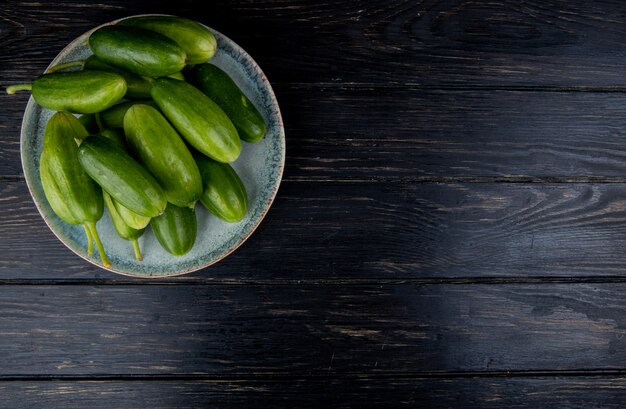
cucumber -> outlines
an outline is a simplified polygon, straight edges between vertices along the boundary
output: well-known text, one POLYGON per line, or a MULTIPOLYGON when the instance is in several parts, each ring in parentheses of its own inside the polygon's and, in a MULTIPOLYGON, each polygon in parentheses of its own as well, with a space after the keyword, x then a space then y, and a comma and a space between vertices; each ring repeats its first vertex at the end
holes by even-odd
POLYGON ((151 218, 137 214, 118 202, 113 200, 115 206, 118 213, 124 222, 130 227, 138 230, 143 229, 149 224, 151 218))
POLYGON ((11 94, 20 90, 32 90, 32 95, 36 102, 43 107, 52 110, 88 114, 103 111, 114 104, 123 97, 128 87, 123 77, 118 74, 108 72, 86 70, 88 71, 61 72, 43 75, 36 78, 32 84, 16 84, 7 87, 7 93, 11 94))
POLYGON ((106 63, 141 76, 154 77, 166 76, 181 71, 185 65, 186 55, 176 42, 161 34, 151 31, 133 27, 114 25, 112 26, 105 26, 92 33, 89 38, 89 44, 93 54, 106 63))
POLYGON ((121 103, 115 105, 100 113, 101 120, 104 127, 113 128, 123 128, 123 122, 124 116, 127 110, 132 106, 138 103, 149 105, 156 108, 157 106, 154 101, 149 100, 147 101, 128 101, 121 103))
POLYGON ((187 64, 193 64, 204 63, 214 56, 217 47, 217 43, 213 34, 204 26, 194 21, 185 18, 173 16, 143 16, 139 17, 133 17, 119 22, 118 25, 138 27, 160 33, 175 41, 185 52, 187 56, 187 64))
POLYGON ((255 143, 262 139, 266 131, 266 125, 261 115, 250 100, 246 96, 229 76, 222 70, 214 65, 205 63, 196 66, 192 71, 192 76, 194 84, 211 99, 221 107, 231 120, 235 126, 241 139, 247 142, 255 143))
POLYGON ((99 132, 99 135, 103 136, 108 139, 115 143, 119 148, 126 150, 127 146, 126 142, 126 138, 121 128, 105 128, 99 132))
POLYGON ((247 194, 242 181, 232 167, 228 164, 220 163, 198 154, 195 158, 202 177, 203 185, 203 193, 200 199, 201 203, 213 214, 219 218, 227 222, 237 222, 244 218, 247 208, 247 194))
POLYGON ((104 62, 94 55, 92 55, 85 60, 84 64, 84 68, 90 70, 98 70, 116 73, 122 76, 126 82, 127 86, 127 90, 124 96, 125 98, 134 99, 146 99, 150 98, 150 89, 152 85, 150 80, 111 65, 104 62))
POLYGON ((188 83, 170 78, 157 78, 151 91, 152 97, 162 112, 184 138, 195 148, 202 153, 220 162, 226 163, 236 161, 241 151, 241 142, 234 126, 223 110, 203 93, 188 83))
POLYGON ((78 158, 82 167, 102 188, 106 192, 114 199, 132 211, 146 217, 154 217, 162 213, 166 205, 166 200, 163 191, 152 175, 127 153, 110 140, 102 136, 97 135, 85 139, 78 149, 78 158))
POLYGON ((140 161, 151 173, 156 179, 162 188, 168 201, 178 206, 193 206, 202 193, 202 180, 197 166, 191 154, 182 139, 158 110, 148 105, 136 104, 129 108, 124 117, 124 130, 130 147, 140 161))
POLYGON ((143 260, 138 242, 138 238, 143 234, 143 230, 133 229, 126 224, 117 211, 112 198, 105 191, 103 193, 104 202, 109 212, 115 229, 120 237, 131 242, 134 250, 135 256, 138 261, 143 260))
POLYGON ((70 208, 64 199, 63 194, 51 173, 49 169, 45 153, 45 151, 43 151, 40 157, 40 177, 46 197, 53 211, 65 222, 73 225, 82 224, 82 220, 70 208))
POLYGON ((101 189, 80 166, 78 156, 78 147, 75 141, 86 138, 87 132, 77 119, 71 114, 64 112, 58 112, 51 117, 46 126, 44 134, 44 146, 40 161, 40 175, 44 192, 53 211, 64 221, 71 224, 82 224, 87 234, 88 242, 88 254, 91 254, 91 237, 95 239, 100 255, 101 260, 104 266, 110 265, 96 229, 96 223, 103 215, 103 199, 101 189))
POLYGON ((195 242, 197 231, 197 222, 194 208, 185 207, 181 207, 168 203, 167 207, 161 215, 152 219, 150 224, 157 239, 164 249, 173 255, 180 256, 187 253, 193 246, 195 242))

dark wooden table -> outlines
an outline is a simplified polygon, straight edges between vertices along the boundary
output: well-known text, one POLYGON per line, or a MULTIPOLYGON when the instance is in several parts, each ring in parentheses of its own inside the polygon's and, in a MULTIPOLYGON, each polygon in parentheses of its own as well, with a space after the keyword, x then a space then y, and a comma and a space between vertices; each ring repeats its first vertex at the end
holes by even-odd
POLYGON ((184 277, 149 281, 122 277, 91 266, 67 250, 46 227, 27 192, 19 159, 19 128, 28 95, 0 96, 0 408, 197 408, 293 407, 350 408, 377 407, 474 408, 624 408, 626 399, 626 3, 618 1, 269 1, 193 2, 189 1, 23 2, 10 0, 0 3, 0 85, 26 81, 38 75, 67 42, 97 24, 131 14, 159 11, 198 19, 231 37, 257 60, 273 84, 284 115, 288 153, 284 180, 274 205, 258 231, 237 252, 213 267, 184 277))

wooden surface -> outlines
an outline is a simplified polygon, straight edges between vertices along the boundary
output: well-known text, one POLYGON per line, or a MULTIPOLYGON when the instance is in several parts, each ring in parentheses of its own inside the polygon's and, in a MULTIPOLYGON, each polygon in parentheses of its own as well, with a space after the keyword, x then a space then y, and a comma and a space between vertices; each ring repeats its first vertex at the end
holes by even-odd
POLYGON ((7 408, 386 407, 463 408, 621 408, 626 406, 626 48, 626 3, 614 1, 303 1, 192 1, 22 2, 11 0, 0 3, 0 86, 32 80, 70 40, 94 26, 116 18, 139 13, 170 13, 194 18, 228 35, 256 59, 274 86, 284 116, 287 138, 286 172, 277 199, 260 228, 238 251, 214 266, 191 275, 149 282, 116 275, 91 266, 66 249, 45 226, 32 202, 22 176, 19 155, 19 128, 27 95, 0 95, 0 405, 7 408))

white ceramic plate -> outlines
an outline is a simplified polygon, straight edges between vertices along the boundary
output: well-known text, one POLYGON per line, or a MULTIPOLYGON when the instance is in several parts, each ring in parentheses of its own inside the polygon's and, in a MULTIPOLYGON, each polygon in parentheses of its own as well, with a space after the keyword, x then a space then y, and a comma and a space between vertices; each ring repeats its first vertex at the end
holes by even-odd
MULTIPOLYGON (((199 203, 196 207, 198 223, 198 233, 195 244, 190 252, 180 257, 171 255, 161 248, 152 232, 149 228, 139 240, 144 258, 141 263, 135 260, 131 244, 117 236, 107 210, 96 226, 112 264, 106 269, 121 274, 143 277, 160 277, 184 274, 204 268, 218 261, 231 253, 249 237, 261 222, 276 196, 283 172, 285 156, 285 141, 284 130, 278 104, 269 82, 255 61, 241 48, 231 40, 220 33, 209 28, 217 38, 218 50, 210 62, 227 72, 261 112, 267 124, 267 132, 263 140, 255 144, 243 143, 241 156, 232 165, 244 182, 248 195, 248 210, 244 219, 237 223, 226 223, 212 215, 199 203)), ((53 212, 44 194, 39 174, 39 159, 43 145, 45 125, 54 112, 40 107, 31 97, 27 105, 23 119, 21 133, 21 157, 24 174, 31 194, 40 213, 54 234, 72 251, 86 260, 103 268, 96 250, 92 256, 87 256, 87 240, 82 226, 66 224, 53 212)), ((86 43, 90 33, 97 27, 74 40, 57 55, 49 66, 87 58, 92 53, 86 43)))

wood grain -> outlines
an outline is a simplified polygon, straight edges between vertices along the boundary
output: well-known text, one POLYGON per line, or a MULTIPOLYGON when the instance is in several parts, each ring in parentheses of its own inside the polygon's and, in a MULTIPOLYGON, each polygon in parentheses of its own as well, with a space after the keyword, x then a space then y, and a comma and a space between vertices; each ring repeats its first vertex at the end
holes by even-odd
MULTIPOLYGON (((284 182, 271 210, 259 229, 241 248, 220 263, 192 275, 178 278, 173 281, 190 280, 248 282, 258 280, 266 282, 332 280, 395 280, 464 278, 544 278, 549 280, 569 277, 626 278, 626 184, 450 184, 338 182, 284 182), (276 260, 289 260, 287 265, 276 260)), ((1 242, 0 279, 81 279, 90 278, 127 279, 92 266, 65 248, 47 228, 34 206, 23 182, 0 182, 0 232, 1 242)))
MULTIPOLYGON (((287 140, 286 178, 313 180, 352 178, 371 180, 395 178, 424 179, 483 177, 579 178, 624 178, 626 163, 626 106, 626 94, 620 93, 477 91, 437 91, 414 88, 278 86, 277 95, 284 114, 287 140)), ((21 176, 19 148, 20 125, 27 97, 0 95, 0 104, 6 108, 0 119, 0 175, 10 177, 21 176)))
POLYGON ((343 83, 347 82, 397 84, 411 83, 438 86, 624 86, 626 21, 626 5, 616 1, 551 0, 481 2, 456 0, 442 2, 431 0, 414 1, 396 0, 383 2, 370 0, 357 2, 247 0, 203 2, 201 6, 195 1, 131 1, 115 0, 98 3, 79 1, 24 2, 12 0, 0 4, 0 39, 4 47, 0 60, 0 78, 4 81, 23 81, 40 73, 58 51, 72 39, 96 25, 116 18, 139 13, 171 13, 197 19, 221 31, 244 47, 259 63, 272 81, 307 83, 343 83))
POLYGON ((14 382, 0 383, 0 393, 5 401, 12 401, 12 409, 48 409, 52 407, 71 409, 124 407, 130 409, 161 409, 172 408, 181 409, 205 407, 242 409, 263 407, 282 408, 313 408, 328 407, 333 409, 394 407, 399 408, 437 408, 498 409, 505 407, 512 409, 547 408, 621 409, 626 401, 626 379, 622 377, 563 377, 440 379, 418 378, 413 379, 399 378, 374 379, 352 378, 335 378, 311 379, 295 377, 290 380, 153 381, 149 381, 31 382, 14 382))
POLYGON ((626 284, 462 285, 413 286, 409 285, 319 286, 302 284, 275 286, 21 286, 3 285, 0 301, 0 375, 179 374, 215 374, 239 376, 243 374, 318 375, 406 373, 410 375, 435 372, 556 370, 621 369, 626 359, 626 284))

